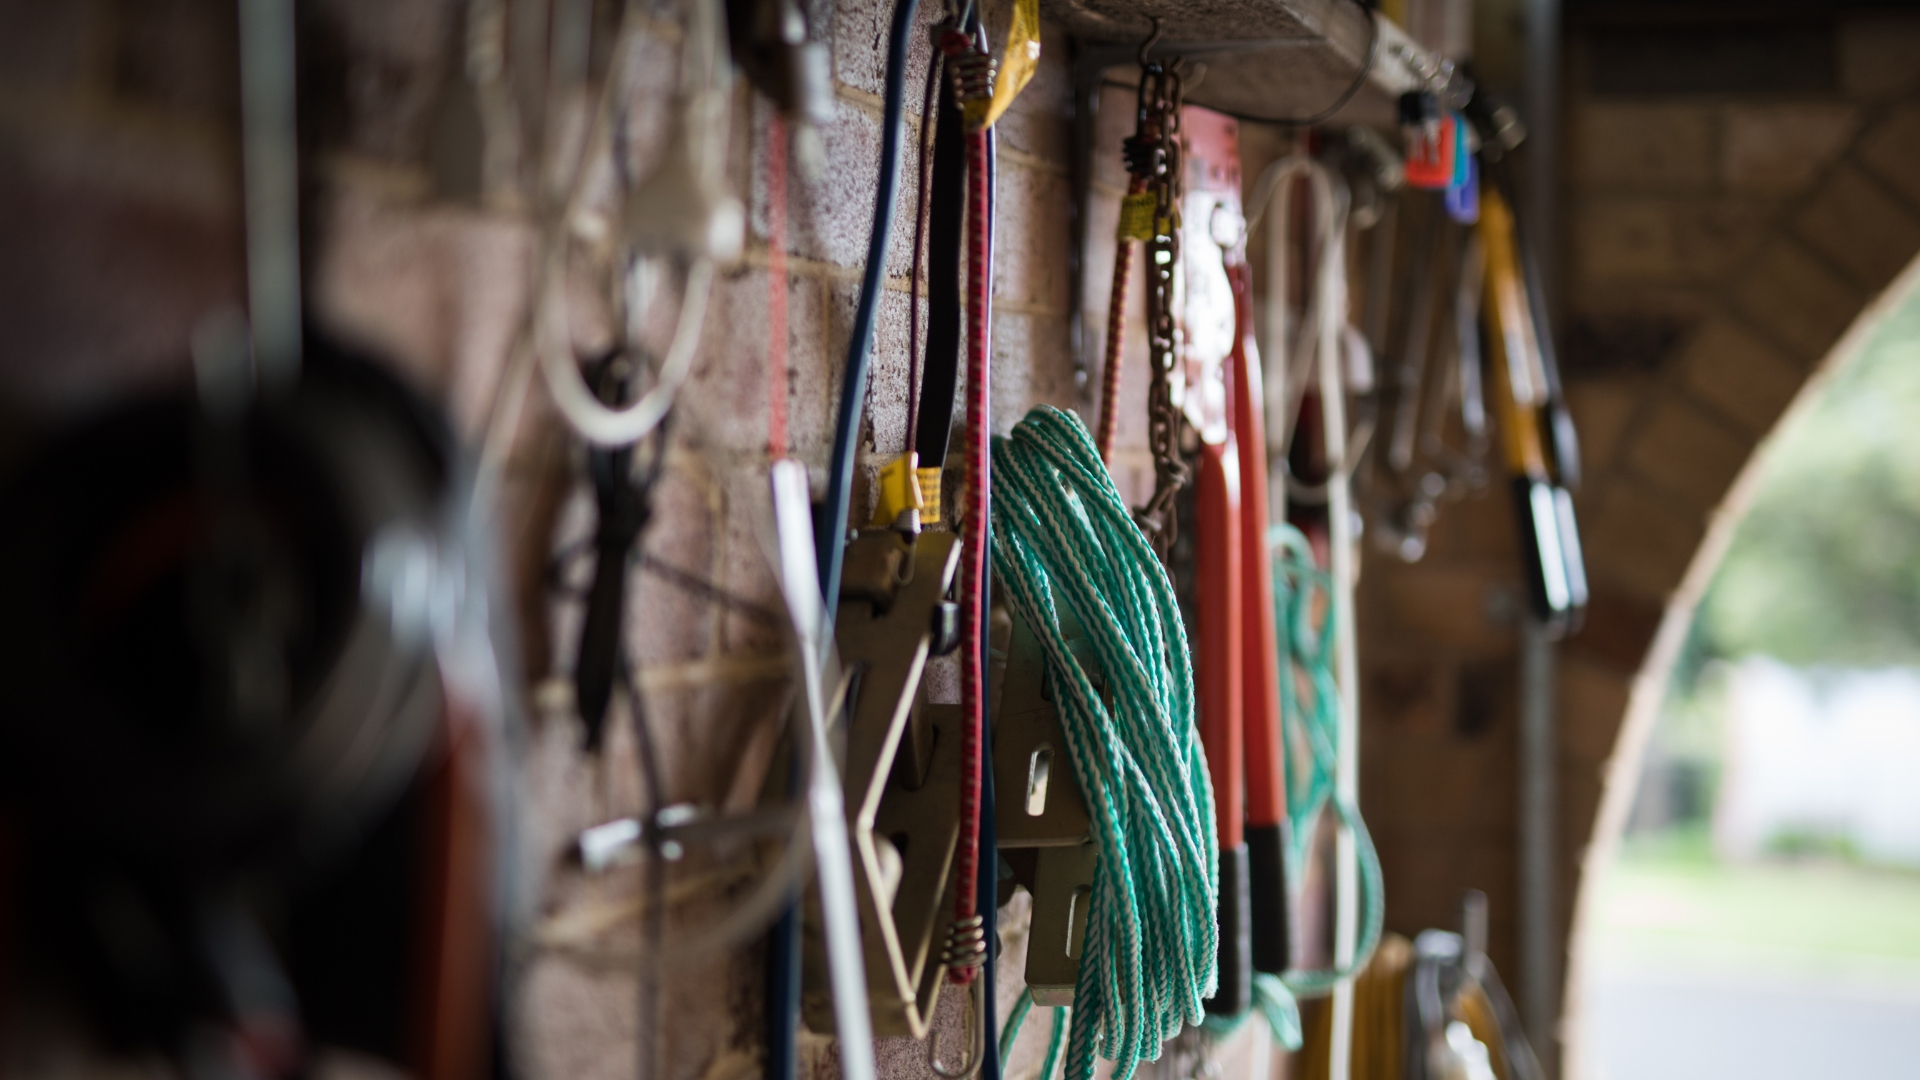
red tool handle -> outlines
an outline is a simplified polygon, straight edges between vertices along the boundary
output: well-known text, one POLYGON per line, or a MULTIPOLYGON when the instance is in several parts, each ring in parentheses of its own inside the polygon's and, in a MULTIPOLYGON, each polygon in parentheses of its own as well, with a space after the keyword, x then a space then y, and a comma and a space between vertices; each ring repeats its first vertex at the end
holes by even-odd
POLYGON ((1227 267, 1235 301, 1236 345, 1229 358, 1233 426, 1241 481, 1242 612, 1245 659, 1243 667, 1244 747, 1246 756, 1247 824, 1257 826, 1278 826, 1285 818, 1285 782, 1282 759, 1280 703, 1271 559, 1267 557, 1266 533, 1269 523, 1268 486, 1261 365, 1253 335, 1249 266, 1243 262, 1227 267))
POLYGON ((1230 430, 1219 444, 1202 443, 1196 468, 1195 601, 1197 608, 1196 659, 1200 733, 1213 786, 1220 861, 1218 990, 1206 1004, 1209 1012, 1234 1015, 1251 1005, 1253 965, 1249 860, 1245 827, 1245 766, 1242 722, 1245 654, 1241 584, 1243 564, 1238 450, 1230 430))
POLYGON ((1196 530, 1197 688, 1201 737, 1213 783, 1219 846, 1225 850, 1242 844, 1245 817, 1244 756, 1242 721, 1244 684, 1243 573, 1239 454, 1231 434, 1220 444, 1202 443, 1196 473, 1196 498, 1198 517, 1196 530))
POLYGON ((1232 424, 1244 487, 1241 513, 1244 565, 1240 581, 1243 599, 1244 703, 1243 723, 1247 794, 1247 891, 1250 964, 1254 970, 1278 975, 1291 967, 1293 917, 1286 865, 1287 834, 1285 762, 1279 692, 1282 667, 1278 649, 1272 586, 1272 565, 1266 542, 1269 514, 1262 369, 1253 336, 1250 269, 1243 260, 1227 265, 1235 303, 1235 346, 1227 362, 1232 424))

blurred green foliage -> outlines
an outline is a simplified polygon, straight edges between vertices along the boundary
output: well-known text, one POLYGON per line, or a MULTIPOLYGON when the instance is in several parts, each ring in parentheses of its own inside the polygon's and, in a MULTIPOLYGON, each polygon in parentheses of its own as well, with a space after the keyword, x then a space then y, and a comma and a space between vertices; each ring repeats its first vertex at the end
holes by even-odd
POLYGON ((1711 659, 1761 653, 1798 666, 1920 664, 1920 294, 1911 294, 1889 313, 1856 356, 1841 365, 1766 446, 1755 496, 1700 607, 1676 682, 1691 685, 1711 659))

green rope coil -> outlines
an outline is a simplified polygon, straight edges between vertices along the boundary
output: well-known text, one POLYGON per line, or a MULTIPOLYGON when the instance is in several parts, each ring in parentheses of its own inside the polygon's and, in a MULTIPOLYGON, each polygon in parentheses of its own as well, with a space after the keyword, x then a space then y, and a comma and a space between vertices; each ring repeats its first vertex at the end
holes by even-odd
POLYGON ((1204 1030, 1216 1039, 1223 1039, 1237 1031, 1241 1025, 1256 1014, 1265 1020, 1275 1041, 1289 1051, 1297 1051, 1303 1046, 1303 1028, 1297 1000, 1280 977, 1265 973, 1255 973, 1253 977, 1253 1000, 1251 1010, 1234 1016, 1209 1015, 1202 1025, 1204 1030))
MULTIPOLYGON (((1071 1007, 1055 1006, 1052 1010, 1052 1024, 1042 1065, 1035 1080, 1053 1080, 1065 1048, 1071 1013, 1071 1007)), ((1012 1012, 1001 1033, 999 1047, 999 1059, 1003 1065, 1010 1058, 1023 1024, 1034 1005, 1031 988, 1023 988, 1012 1012)))
POLYGON ((1114 1080, 1130 1080, 1139 1061, 1158 1059, 1162 1042, 1204 1018, 1203 1001, 1216 990, 1218 863, 1213 796, 1196 724, 1190 651, 1170 581, 1118 492, 1083 424, 1070 413, 1040 405, 993 445, 992 560, 1014 610, 1033 629, 1044 649, 1072 761, 1081 780, 1099 856, 1076 989, 1067 1054, 1066 1080, 1090 1080, 1096 1053, 1115 1062, 1114 1080), (1069 651, 1058 627, 1061 602, 1079 619, 1105 676, 1106 700, 1069 651))
POLYGON ((1319 814, 1326 808, 1353 834, 1359 869, 1360 936, 1352 964, 1326 969, 1288 971, 1281 977, 1288 990, 1301 997, 1322 995, 1367 965, 1380 939, 1384 916, 1382 872, 1377 852, 1356 806, 1337 795, 1334 782, 1339 740, 1339 687, 1334 673, 1332 579, 1316 565, 1310 542, 1296 527, 1275 523, 1268 532, 1281 669, 1280 687, 1290 844, 1287 854, 1291 881, 1303 881, 1319 814), (1302 703, 1298 676, 1303 674, 1311 688, 1311 703, 1302 703))

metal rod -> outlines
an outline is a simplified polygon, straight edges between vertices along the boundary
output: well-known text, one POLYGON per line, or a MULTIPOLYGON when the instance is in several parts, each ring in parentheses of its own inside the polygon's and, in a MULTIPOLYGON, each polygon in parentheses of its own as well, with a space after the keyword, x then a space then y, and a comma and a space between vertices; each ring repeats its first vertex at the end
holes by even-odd
POLYGON ((1539 259, 1542 290, 1550 308, 1558 267, 1553 255, 1557 248, 1558 130, 1560 79, 1561 0, 1526 0, 1525 104, 1528 133, 1525 146, 1527 183, 1523 204, 1515 210, 1523 215, 1539 259))
POLYGON ((828 965, 840 1046, 841 1074, 846 1080, 874 1080, 874 1050, 843 791, 830 734, 824 665, 828 662, 829 628, 817 576, 806 466, 787 458, 774 464, 772 472, 774 511, 779 542, 781 581, 796 634, 813 767, 806 794, 812 829, 828 965))
MULTIPOLYGON (((1554 648, 1547 627, 1523 616, 1521 673, 1520 802, 1519 852, 1521 1008, 1530 1041, 1548 1076, 1560 1075, 1557 1030, 1559 990, 1558 935, 1554 884, 1557 874, 1557 752, 1555 744, 1554 648)), ((1557 272, 1558 130, 1561 69, 1561 0, 1526 0, 1525 108, 1529 132, 1526 152, 1527 186, 1520 212, 1536 250, 1542 304, 1552 309, 1557 272)))
POLYGON ((302 333, 298 222, 299 205, 296 118, 295 20, 293 0, 239 0, 243 167, 249 309, 257 383, 269 395, 292 385, 300 369, 302 333))
POLYGON ((1557 928, 1555 893, 1557 850, 1557 753, 1555 723, 1555 651, 1549 628, 1530 616, 1523 616, 1520 685, 1519 780, 1519 940, 1521 1007, 1529 1041, 1551 1076, 1557 1062, 1557 928))

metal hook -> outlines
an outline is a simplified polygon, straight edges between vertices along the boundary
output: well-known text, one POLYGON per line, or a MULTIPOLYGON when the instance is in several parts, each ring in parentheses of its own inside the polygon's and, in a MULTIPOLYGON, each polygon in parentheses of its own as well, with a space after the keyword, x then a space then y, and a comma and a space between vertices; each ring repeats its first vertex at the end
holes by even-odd
POLYGON ((962 1067, 952 1070, 940 1060, 940 1037, 937 1029, 928 1033, 928 1065, 935 1074, 948 1080, 966 1080, 979 1072, 985 1058, 985 1036, 986 1026, 983 1020, 987 1006, 984 997, 985 978, 983 973, 976 972, 969 984, 964 1014, 964 1028, 969 1046, 969 1053, 962 1067))
POLYGON ((1150 34, 1141 45, 1137 55, 1139 66, 1145 68, 1149 66, 1148 55, 1151 49, 1159 40, 1162 33, 1159 17, 1149 17, 1152 28, 1150 34))

